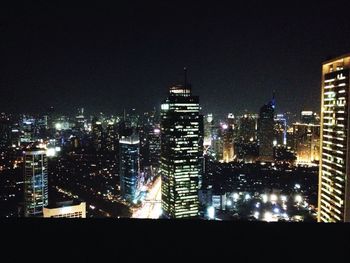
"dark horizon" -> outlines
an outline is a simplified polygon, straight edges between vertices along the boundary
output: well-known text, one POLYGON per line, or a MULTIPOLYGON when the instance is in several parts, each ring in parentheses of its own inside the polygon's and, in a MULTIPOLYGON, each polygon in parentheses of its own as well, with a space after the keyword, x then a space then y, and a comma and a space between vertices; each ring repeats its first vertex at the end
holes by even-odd
POLYGON ((346 40, 350 32, 350 21, 346 12, 349 3, 341 1, 306 3, 296 1, 279 4, 271 2, 257 3, 250 1, 243 4, 227 5, 221 3, 211 5, 193 2, 154 1, 145 3, 122 3, 111 6, 86 4, 82 5, 72 4, 68 6, 55 2, 46 3, 40 1, 14 6, 7 5, 0 8, 0 54, 2 58, 0 64, 1 73, 0 86, 3 94, 0 98, 0 112, 41 112, 53 105, 59 112, 70 113, 83 106, 88 112, 103 112, 108 114, 120 112, 125 108, 136 108, 140 113, 158 107, 165 98, 170 85, 182 82, 184 66, 188 67, 188 78, 192 85, 194 95, 198 95, 203 112, 222 114, 230 112, 239 113, 245 111, 258 112, 260 107, 271 99, 272 91, 276 90, 276 109, 278 113, 290 111, 296 113, 304 109, 320 112, 321 65, 324 60, 350 52, 350 43, 346 40))

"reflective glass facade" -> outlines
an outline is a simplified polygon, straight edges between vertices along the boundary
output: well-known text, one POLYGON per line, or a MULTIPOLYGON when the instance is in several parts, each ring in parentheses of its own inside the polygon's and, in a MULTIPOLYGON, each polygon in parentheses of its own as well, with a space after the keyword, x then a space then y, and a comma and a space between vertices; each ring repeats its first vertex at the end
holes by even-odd
POLYGON ((139 141, 138 136, 133 135, 120 139, 119 146, 120 170, 119 168, 120 176, 120 184, 121 194, 124 199, 132 203, 136 197, 137 193, 137 184, 139 172, 139 141))
POLYGON ((24 152, 24 212, 24 217, 43 216, 43 208, 48 205, 48 182, 47 159, 46 152, 43 150, 38 150, 36 151, 28 151, 24 152))

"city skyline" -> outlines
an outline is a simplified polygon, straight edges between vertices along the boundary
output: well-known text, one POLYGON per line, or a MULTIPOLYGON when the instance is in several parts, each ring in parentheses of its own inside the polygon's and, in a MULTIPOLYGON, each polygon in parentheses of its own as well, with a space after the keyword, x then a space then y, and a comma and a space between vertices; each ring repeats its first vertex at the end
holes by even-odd
POLYGON ((7 96, 0 98, 1 112, 40 112, 52 105, 60 112, 68 112, 88 104, 92 111, 109 113, 137 106, 138 110, 143 111, 159 107, 168 87, 182 79, 182 69, 185 65, 189 70, 189 78, 195 92, 201 96, 202 107, 205 111, 214 113, 251 111, 256 112, 261 106, 261 101, 269 100, 272 90, 276 90, 278 112, 297 112, 303 109, 318 111, 320 102, 319 92, 321 65, 329 56, 334 57, 346 53, 350 46, 343 38, 350 30, 350 22, 341 13, 347 8, 337 9, 337 15, 327 11, 338 6, 339 2, 319 3, 316 8, 309 3, 291 3, 282 6, 270 3, 261 4, 250 2, 232 7, 224 5, 204 5, 198 6, 193 3, 169 2, 163 1, 144 4, 122 4, 113 6, 73 5, 68 8, 62 5, 51 3, 24 4, 14 7, 9 4, 1 10, 0 33, 4 40, 0 48, 3 59, 0 65, 1 70, 7 73, 0 79, 0 86, 7 96), (323 32, 332 32, 332 39, 322 37, 323 32), (185 19, 177 19, 180 13, 185 19), (10 101, 16 101, 18 105, 12 105, 10 101))

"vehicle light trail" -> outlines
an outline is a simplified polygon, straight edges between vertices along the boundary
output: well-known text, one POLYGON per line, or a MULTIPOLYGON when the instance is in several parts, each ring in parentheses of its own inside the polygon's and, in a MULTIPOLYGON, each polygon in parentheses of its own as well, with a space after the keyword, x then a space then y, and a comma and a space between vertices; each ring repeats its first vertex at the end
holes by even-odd
POLYGON ((159 218, 161 211, 161 179, 162 178, 158 177, 151 187, 150 187, 146 197, 142 204, 142 206, 138 209, 133 212, 132 218, 142 218, 155 219, 159 218))

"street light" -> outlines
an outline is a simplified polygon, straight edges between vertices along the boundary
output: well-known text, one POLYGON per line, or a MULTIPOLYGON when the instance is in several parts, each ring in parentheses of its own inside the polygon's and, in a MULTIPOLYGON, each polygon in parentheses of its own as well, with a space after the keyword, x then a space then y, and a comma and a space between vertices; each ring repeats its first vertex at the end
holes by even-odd
POLYGON ((302 196, 300 195, 296 195, 295 198, 295 202, 300 203, 302 202, 302 196))

